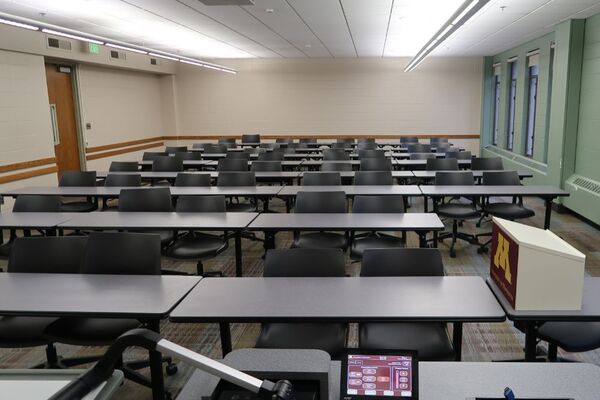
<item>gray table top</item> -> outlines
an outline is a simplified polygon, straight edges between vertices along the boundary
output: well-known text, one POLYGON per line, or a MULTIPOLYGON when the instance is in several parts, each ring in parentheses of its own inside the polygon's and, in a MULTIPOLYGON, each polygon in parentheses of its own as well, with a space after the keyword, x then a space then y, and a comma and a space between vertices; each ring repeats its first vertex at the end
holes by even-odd
MULTIPOLYGON (((394 159, 392 163, 394 164, 392 165, 403 166, 424 166, 427 164, 427 160, 417 159, 412 160, 410 159, 394 159)), ((471 164, 471 160, 465 159, 461 159, 457 160, 459 166, 463 167, 472 165, 471 164)))
MULTIPOLYGON (((180 172, 166 172, 148 171, 126 172, 120 172, 98 171, 97 174, 97 178, 105 178, 109 175, 140 175, 142 179, 175 179, 180 172)), ((255 171, 255 175, 257 179, 266 178, 295 178, 302 174, 302 171, 255 171)), ((213 178, 218 178, 220 172, 216 171, 200 171, 198 172, 186 172, 186 174, 201 174, 209 175, 213 178)))
POLYGON ((29 273, 1 273, 0 278, 0 315, 53 316, 76 316, 142 318, 154 319, 166 317, 178 303, 202 278, 197 277, 183 276, 117 275, 56 274, 29 273))
POLYGON ((217 278, 205 279, 171 312, 171 320, 175 322, 248 322, 355 321, 451 321, 455 322, 504 321, 506 315, 481 277, 408 277, 278 278, 217 278))
POLYGON ((360 160, 357 160, 354 159, 350 160, 330 160, 326 161, 322 160, 305 160, 302 165, 303 166, 320 166, 324 163, 346 164, 356 165, 360 165, 360 160))
MULTIPOLYGON (((19 195, 50 195, 69 196, 114 197, 118 197, 122 189, 135 189, 150 190, 154 188, 148 186, 140 187, 106 187, 102 186, 84 187, 31 186, 10 190, 0 193, 0 195, 10 197, 15 197, 19 195)), ((222 187, 213 186, 211 187, 169 187, 172 196, 195 195, 215 195, 238 196, 273 196, 278 194, 282 187, 280 186, 240 186, 222 187)))
POLYGON ((299 191, 314 191, 318 192, 329 191, 341 191, 345 192, 347 196, 368 195, 376 195, 383 196, 394 195, 398 196, 402 195, 407 196, 420 196, 422 193, 418 186, 414 185, 342 185, 320 186, 303 186, 292 185, 288 186, 284 186, 278 194, 280 196, 296 196, 299 191))
MULTIPOLYGON (((390 172, 393 178, 414 178, 415 176, 413 172, 414 171, 397 171, 395 170, 390 172)), ((334 171, 339 173, 342 178, 354 178, 357 171, 334 171)), ((301 177, 308 171, 301 171, 300 173, 300 177, 301 177)))
MULTIPOLYGON (((413 172, 415 177, 420 178, 433 179, 438 171, 427 171, 416 170, 411 172, 413 172)), ((506 172, 510 170, 492 170, 486 171, 472 170, 473 176, 476 178, 481 178, 484 172, 506 172)), ((523 170, 519 170, 515 172, 517 172, 520 178, 526 178, 533 177, 533 174, 531 172, 523 170)), ((448 172, 447 170, 442 172, 448 172)))
POLYGON ((307 213, 300 214, 292 213, 288 214, 262 213, 248 226, 248 230, 312 230, 316 229, 339 230, 378 230, 385 231, 420 230, 443 230, 444 226, 437 214, 431 213, 377 214, 370 213, 366 214, 353 213, 333 214, 317 214, 307 213))
MULTIPOLYGON (((199 166, 212 165, 216 165, 218 161, 212 160, 183 160, 184 167, 185 166, 199 166)), ((142 160, 137 162, 140 165, 152 165, 154 161, 150 160, 142 160)))
POLYGON ((470 186, 452 185, 424 185, 420 187, 423 195, 435 197, 438 196, 454 196, 458 195, 463 196, 528 196, 547 196, 551 197, 560 196, 569 196, 569 193, 557 187, 551 186, 523 185, 525 186, 517 185, 514 186, 510 185, 503 186, 489 185, 474 185, 470 186))
POLYGON ((257 217, 258 213, 227 212, 223 213, 187 213, 165 212, 129 212, 107 211, 108 212, 73 213, 70 219, 60 224, 58 228, 71 229, 129 229, 142 230, 147 229, 152 230, 156 229, 193 230, 237 230, 245 228, 257 217))
POLYGON ((486 281, 488 285, 505 311, 509 319, 513 320, 554 321, 600 321, 600 277, 586 277, 584 280, 582 306, 581 310, 554 311, 550 310, 546 311, 529 311, 515 310, 501 293, 497 286, 488 278, 486 281))
POLYGON ((67 221, 71 217, 72 213, 61 213, 39 212, 7 212, 3 213, 0 213, 0 228, 6 229, 31 228, 52 228, 63 222, 67 221))

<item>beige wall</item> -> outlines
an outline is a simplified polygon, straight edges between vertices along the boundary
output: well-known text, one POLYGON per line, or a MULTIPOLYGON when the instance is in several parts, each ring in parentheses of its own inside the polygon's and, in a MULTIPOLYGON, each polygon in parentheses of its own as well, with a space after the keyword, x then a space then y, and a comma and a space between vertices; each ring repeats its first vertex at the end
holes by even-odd
POLYGON ((237 76, 181 65, 177 66, 176 79, 179 135, 262 133, 292 134, 297 133, 358 133, 471 134, 479 133, 482 72, 481 58, 431 58, 410 74, 402 72, 407 59, 347 59, 229 60, 228 65, 239 70, 237 76))

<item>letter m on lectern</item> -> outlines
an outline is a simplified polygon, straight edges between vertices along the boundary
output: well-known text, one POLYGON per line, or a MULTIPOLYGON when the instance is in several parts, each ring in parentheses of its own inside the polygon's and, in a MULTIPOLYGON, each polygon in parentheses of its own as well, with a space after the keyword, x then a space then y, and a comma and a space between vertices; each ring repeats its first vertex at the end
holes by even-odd
POLYGON ((512 283, 512 278, 510 270, 510 263, 509 259, 510 243, 502 234, 498 233, 497 238, 497 246, 493 261, 495 266, 503 270, 505 277, 506 281, 510 284, 512 283))

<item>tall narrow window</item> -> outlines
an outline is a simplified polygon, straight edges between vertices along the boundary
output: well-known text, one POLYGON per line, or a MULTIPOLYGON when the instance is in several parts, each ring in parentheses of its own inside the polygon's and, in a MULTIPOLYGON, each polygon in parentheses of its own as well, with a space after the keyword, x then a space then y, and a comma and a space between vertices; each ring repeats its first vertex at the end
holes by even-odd
POLYGON ((525 149, 525 155, 529 157, 533 156, 535 129, 536 117, 538 82, 538 72, 539 68, 538 63, 539 56, 537 54, 529 57, 528 60, 528 75, 529 79, 528 92, 528 98, 527 127, 525 149))
POLYGON ((494 67, 494 84, 495 82, 494 91, 494 107, 492 141, 493 146, 498 144, 499 115, 500 102, 501 82, 501 75, 500 77, 501 69, 499 64, 494 67))
POLYGON ((544 137, 543 162, 547 162, 548 156, 548 148, 550 125, 550 120, 552 100, 553 79, 554 61, 554 53, 555 55, 554 47, 551 47, 550 52, 549 66, 548 79, 548 86, 546 106, 546 116, 544 137))
POLYGON ((515 115, 516 109, 517 76, 517 62, 513 61, 508 64, 509 67, 510 85, 508 100, 508 108, 509 112, 508 116, 507 143, 507 149, 512 151, 514 146, 515 115))

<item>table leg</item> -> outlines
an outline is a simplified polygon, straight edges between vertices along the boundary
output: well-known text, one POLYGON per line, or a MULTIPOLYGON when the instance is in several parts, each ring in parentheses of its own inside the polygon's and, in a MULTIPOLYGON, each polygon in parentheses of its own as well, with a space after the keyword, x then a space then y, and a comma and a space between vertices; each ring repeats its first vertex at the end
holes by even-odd
POLYGON ((438 231, 433 231, 433 237, 432 248, 437 248, 438 246, 438 231))
POLYGON ((290 213, 291 207, 291 196, 287 196, 285 201, 286 203, 286 212, 289 213, 290 213))
POLYGON ((552 198, 548 198, 546 199, 545 200, 545 212, 544 229, 548 229, 550 228, 550 224, 552 207, 552 198))
POLYGON ((427 213, 428 211, 428 197, 426 196, 424 196, 424 212, 427 213))
POLYGON ((228 353, 230 353, 232 350, 231 333, 229 323, 219 323, 222 352, 223 359, 228 353))
POLYGON ((263 212, 265 212, 265 213, 269 211, 269 197, 267 196, 266 195, 263 199, 263 212))
POLYGON ((265 251, 271 249, 275 249, 276 247, 275 236, 277 232, 273 231, 264 231, 265 241, 265 246, 264 244, 265 251))
MULTIPOLYGON (((163 400, 166 398, 165 394, 164 381, 162 369, 162 354, 155 350, 150 350, 149 353, 150 368, 152 388, 152 400, 163 400)), ((148 328, 160 334, 160 321, 156 320, 148 322, 148 328)))
POLYGON ((420 248, 424 248, 427 247, 427 232, 417 231, 417 233, 419 237, 419 246, 420 248))
POLYGON ((236 277, 242 277, 243 273, 242 263, 242 259, 241 236, 241 231, 237 231, 234 236, 235 240, 235 259, 236 273, 236 277))
POLYGON ((537 345, 536 336, 536 321, 526 321, 525 326, 525 362, 531 362, 536 361, 536 349, 537 345))
POLYGON ((461 361, 462 357, 462 346, 463 326, 463 322, 453 322, 453 346, 455 353, 455 361, 461 361))

